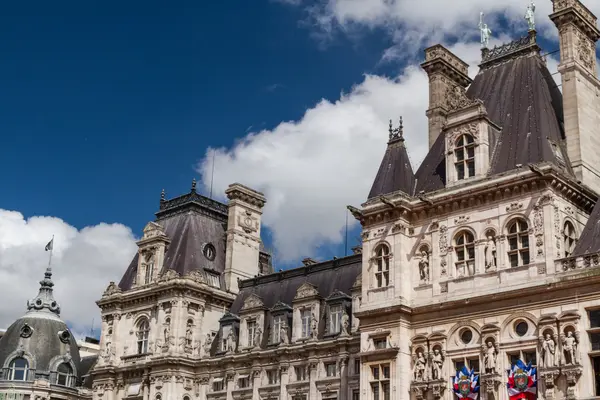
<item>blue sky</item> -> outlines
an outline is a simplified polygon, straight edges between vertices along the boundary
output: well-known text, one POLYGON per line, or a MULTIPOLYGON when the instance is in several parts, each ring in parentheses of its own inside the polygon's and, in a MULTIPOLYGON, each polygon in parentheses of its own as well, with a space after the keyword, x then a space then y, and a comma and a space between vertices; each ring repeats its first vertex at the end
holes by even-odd
MULTIPOLYGON (((493 46, 527 34, 523 16, 528 0, 454 0, 421 0, 418 8, 412 0, 263 0, 218 2, 179 0, 167 3, 159 0, 31 2, 6 2, 0 6, 0 167, 2 194, 0 201, 0 290, 10 301, 0 302, 0 329, 22 313, 26 299, 34 295, 47 260, 42 248, 52 235, 56 235, 55 283, 65 316, 78 329, 89 329, 89 315, 97 315, 96 301, 110 280, 119 280, 136 248, 135 239, 157 209, 162 188, 170 198, 188 191, 193 178, 199 179, 201 191, 208 191, 213 154, 216 162, 214 192, 219 199, 229 183, 240 182, 264 192, 267 198, 263 222, 265 243, 275 251, 276 268, 296 267, 303 257, 327 258, 344 254, 345 205, 359 206, 366 196, 385 150, 388 120, 404 116, 404 133, 414 169, 427 152, 427 78, 419 67, 425 46, 442 42, 469 64, 471 76, 476 74, 480 55, 477 25, 482 9, 493 32, 493 46)), ((557 49, 557 32, 547 17, 551 10, 550 1, 537 4, 539 41, 547 52, 557 49)), ((349 247, 357 243, 359 227, 350 217, 349 247)), ((600 0, 585 0, 586 5, 600 15, 600 0)), ((548 68, 555 73, 557 60, 548 58, 548 68)))

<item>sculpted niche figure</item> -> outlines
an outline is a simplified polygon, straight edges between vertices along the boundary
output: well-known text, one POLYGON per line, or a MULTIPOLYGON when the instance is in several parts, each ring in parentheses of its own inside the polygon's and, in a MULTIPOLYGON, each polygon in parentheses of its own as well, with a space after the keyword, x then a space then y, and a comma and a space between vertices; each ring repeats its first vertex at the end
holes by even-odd
POLYGON ((484 362, 485 372, 492 374, 497 372, 496 362, 497 358, 497 351, 495 347, 493 342, 489 340, 484 347, 484 362))
POLYGON ((260 347, 262 340, 262 329, 259 327, 258 327, 255 332, 254 337, 254 347, 260 347))
POLYGON ((285 323, 281 325, 280 332, 280 343, 285 344, 289 344, 288 330, 287 323, 286 325, 285 323))
POLYGON ((556 344, 552 337, 550 333, 546 333, 544 338, 542 341, 542 346, 543 367, 549 368, 556 366, 556 355, 555 357, 556 349, 556 344))
POLYGON ((204 344, 203 348, 204 350, 204 354, 208 356, 210 353, 211 348, 213 339, 210 333, 207 333, 204 344))
POLYGON ((494 270, 496 267, 496 249, 495 238, 489 234, 487 237, 487 242, 485 248, 485 271, 494 270))
POLYGON ((342 336, 345 336, 349 334, 350 325, 349 322, 349 317, 345 309, 344 308, 343 313, 341 319, 341 332, 342 336))
POLYGON ((311 335, 312 339, 317 339, 318 331, 318 322, 316 317, 314 313, 311 313, 311 335))
POLYGON ((573 365, 577 364, 577 340, 573 335, 573 331, 566 331, 566 337, 563 338, 563 349, 565 360, 565 365, 573 365))
POLYGON ((420 280, 425 283, 429 281, 429 255, 427 251, 423 250, 421 253, 421 259, 419 262, 419 266, 420 280))
POLYGON ((433 374, 433 379, 437 380, 443 378, 443 369, 444 357, 441 351, 437 348, 435 348, 433 352, 432 360, 433 374))
POLYGON ((414 360, 413 375, 414 380, 418 382, 423 381, 425 380, 426 360, 422 352, 418 351, 416 356, 414 360))

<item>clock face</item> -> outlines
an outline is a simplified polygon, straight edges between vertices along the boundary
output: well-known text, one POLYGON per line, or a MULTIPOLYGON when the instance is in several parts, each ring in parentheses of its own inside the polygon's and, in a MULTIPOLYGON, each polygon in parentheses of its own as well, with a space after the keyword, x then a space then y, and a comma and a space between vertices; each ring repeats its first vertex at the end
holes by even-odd
POLYGON ((216 251, 213 245, 209 243, 204 246, 203 251, 204 256, 209 260, 212 261, 214 260, 216 255, 216 251))

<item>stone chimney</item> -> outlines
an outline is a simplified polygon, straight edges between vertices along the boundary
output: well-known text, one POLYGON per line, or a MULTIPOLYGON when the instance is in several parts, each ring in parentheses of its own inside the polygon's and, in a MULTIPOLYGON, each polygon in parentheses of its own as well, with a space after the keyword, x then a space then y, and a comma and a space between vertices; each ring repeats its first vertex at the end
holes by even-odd
POLYGON ((233 183, 225 192, 229 200, 228 207, 227 246, 224 276, 227 290, 235 293, 239 292, 238 279, 248 279, 260 274, 259 256, 261 243, 260 233, 262 210, 266 201, 263 194, 238 183, 233 183))
POLYGON ((441 45, 436 45, 425 49, 425 62, 420 65, 428 75, 429 79, 429 108, 426 114, 429 120, 429 147, 431 148, 439 135, 445 122, 448 112, 448 97, 453 95, 456 91, 456 86, 464 90, 472 81, 468 76, 468 65, 447 49, 441 45))
POLYGON ((582 183, 600 193, 600 170, 597 158, 600 153, 600 136, 595 132, 600 124, 600 83, 597 77, 596 62, 596 42, 600 37, 600 32, 597 27, 597 18, 578 0, 553 0, 553 13, 549 16, 558 29, 560 46, 560 63, 558 67, 562 81, 564 126, 568 156, 576 176, 582 183))

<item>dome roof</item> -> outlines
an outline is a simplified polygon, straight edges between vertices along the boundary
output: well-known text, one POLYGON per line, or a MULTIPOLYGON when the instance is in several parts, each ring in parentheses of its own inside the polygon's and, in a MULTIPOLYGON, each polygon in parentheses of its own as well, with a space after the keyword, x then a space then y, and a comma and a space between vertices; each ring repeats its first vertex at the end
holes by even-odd
POLYGON ((40 289, 38 295, 33 299, 27 302, 27 311, 24 316, 15 321, 7 330, 0 340, 0 368, 7 367, 12 360, 17 357, 24 357, 29 363, 29 368, 35 370, 35 377, 49 379, 52 372, 56 372, 58 365, 64 363, 69 364, 73 370, 75 375, 79 377, 81 373, 79 351, 76 341, 65 323, 60 317, 60 307, 53 297, 53 283, 51 279, 52 271, 48 266, 44 278, 40 283, 40 289))

